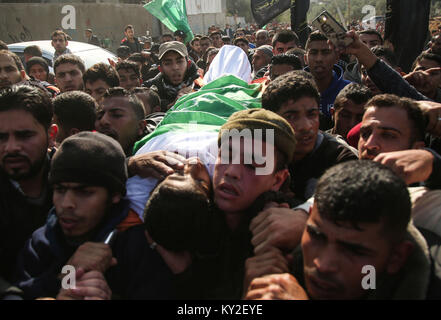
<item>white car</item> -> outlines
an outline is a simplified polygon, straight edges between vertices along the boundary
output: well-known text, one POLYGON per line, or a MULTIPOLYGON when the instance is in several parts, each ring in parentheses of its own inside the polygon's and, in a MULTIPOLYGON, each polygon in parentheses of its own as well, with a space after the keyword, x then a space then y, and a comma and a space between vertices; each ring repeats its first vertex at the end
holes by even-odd
MULTIPOLYGON (((117 62, 117 56, 107 50, 97 46, 86 43, 74 41, 69 41, 67 48, 69 48, 72 53, 80 57, 84 61, 86 70, 96 63, 102 62, 109 64, 108 58, 112 59, 113 61, 117 62)), ((24 57, 23 50, 28 46, 35 45, 39 46, 42 51, 43 57, 48 63, 51 68, 53 59, 55 51, 51 44, 51 40, 42 40, 40 41, 35 41, 21 42, 8 45, 9 50, 15 53, 24 61, 24 57)))

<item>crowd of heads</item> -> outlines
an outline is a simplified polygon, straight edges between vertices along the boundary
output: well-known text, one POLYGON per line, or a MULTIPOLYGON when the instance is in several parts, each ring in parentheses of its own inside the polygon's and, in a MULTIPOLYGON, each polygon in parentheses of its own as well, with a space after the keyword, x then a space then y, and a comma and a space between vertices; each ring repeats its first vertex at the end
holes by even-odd
MULTIPOLYGON (((5 47, 0 48, 0 170, 7 178, 23 185, 23 191, 32 189, 30 182, 46 177, 53 192, 53 205, 62 232, 70 244, 84 243, 123 202, 135 144, 147 135, 149 119, 172 108, 181 97, 199 89, 217 54, 226 46, 236 46, 249 62, 253 82, 260 91, 261 108, 252 108, 233 113, 220 128, 217 144, 219 149, 212 175, 201 159, 185 160, 183 167, 161 177, 151 192, 143 213, 144 227, 149 237, 164 248, 175 252, 208 253, 218 250, 223 226, 233 234, 246 222, 247 238, 257 215, 267 209, 261 204, 271 196, 298 197, 287 189, 299 182, 290 178, 299 173, 308 174, 319 161, 313 157, 321 152, 332 160, 305 188, 313 188, 314 199, 296 243, 302 254, 303 264, 301 285, 312 299, 359 299, 367 294, 361 286, 363 275, 360 271, 366 264, 373 265, 381 276, 401 273, 414 245, 407 240, 412 207, 407 187, 411 184, 397 173, 397 168, 378 160, 386 153, 424 150, 430 119, 417 101, 386 92, 372 73, 372 67, 361 57, 345 59, 323 33, 312 31, 303 45, 295 32, 284 26, 273 24, 266 30, 254 26, 232 30, 228 24, 224 30, 211 26, 206 35, 197 35, 187 43, 187 34, 181 30, 161 35, 157 46, 150 40, 140 44, 132 24, 124 28, 124 38, 116 52, 118 60, 111 64, 101 62, 86 68, 84 61, 69 50, 69 36, 59 29, 51 33, 51 43, 55 50, 54 62, 47 61, 37 46, 26 47, 23 61, 5 47), (251 143, 259 140, 266 153, 274 152, 274 162, 269 173, 262 175, 256 174, 260 163, 244 163, 246 144, 242 140, 237 151, 229 139, 223 139, 226 131, 244 129, 272 130, 275 137, 251 135, 251 143), (238 151, 236 162, 223 162, 226 152, 238 151), (351 70, 359 79, 351 83, 343 77, 351 70), (356 139, 352 149, 348 144, 355 129, 356 139), (343 151, 352 155, 342 161, 343 151), (48 155, 53 158, 48 168, 48 155)), ((414 61, 410 75, 404 76, 424 97, 441 103, 441 42, 439 35, 434 35, 427 47, 414 61), (419 82, 424 75, 432 79, 420 88, 419 82)), ((402 72, 393 50, 385 45, 381 25, 375 30, 360 30, 353 37, 377 66, 389 67, 399 77, 402 72)), ((289 210, 285 200, 272 208, 289 210)), ((147 166, 157 161, 157 155, 146 160, 147 166)), ((86 35, 91 38, 93 30, 86 30, 86 35)), ((429 180, 433 170, 421 182, 429 180)))

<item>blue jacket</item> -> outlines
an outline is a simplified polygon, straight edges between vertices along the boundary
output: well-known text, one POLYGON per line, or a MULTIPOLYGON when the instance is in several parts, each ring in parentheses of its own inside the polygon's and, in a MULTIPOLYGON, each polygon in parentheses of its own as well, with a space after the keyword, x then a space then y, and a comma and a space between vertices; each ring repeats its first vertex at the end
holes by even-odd
MULTIPOLYGON (((342 68, 338 65, 334 65, 333 72, 333 78, 331 84, 325 91, 320 93, 321 98, 320 101, 320 110, 327 118, 331 119, 330 109, 333 107, 335 99, 339 92, 347 85, 351 82, 343 78, 344 73, 342 68)), ((309 67, 306 67, 304 70, 310 72, 309 67)))
MULTIPOLYGON (((55 213, 55 208, 51 208, 47 221, 45 225, 35 231, 27 242, 24 248, 18 256, 17 271, 15 278, 15 285, 24 291, 24 299, 34 299, 38 297, 55 297, 58 293, 61 286, 61 282, 58 278, 62 268, 80 245, 69 244, 64 236, 55 213)), ((110 232, 115 229, 117 225, 127 217, 129 208, 126 199, 116 205, 105 220, 105 222, 98 226, 90 241, 94 241, 99 242, 103 241, 110 232)))

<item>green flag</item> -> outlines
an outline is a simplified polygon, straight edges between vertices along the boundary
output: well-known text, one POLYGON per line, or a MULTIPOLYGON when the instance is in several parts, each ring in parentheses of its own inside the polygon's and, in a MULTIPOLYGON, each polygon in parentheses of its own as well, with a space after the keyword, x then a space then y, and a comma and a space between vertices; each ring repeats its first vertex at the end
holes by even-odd
POLYGON ((182 96, 170 110, 166 114, 164 118, 154 131, 136 143, 134 147, 134 154, 148 141, 154 139, 161 139, 161 135, 171 132, 175 134, 180 131, 193 131, 218 132, 220 128, 234 112, 251 108, 261 108, 261 84, 248 84, 244 81, 232 75, 227 75, 217 79, 202 87, 199 91, 182 96))
POLYGON ((169 29, 174 32, 177 30, 181 30, 185 32, 186 36, 185 42, 191 41, 194 37, 193 33, 188 23, 186 7, 185 0, 154 0, 144 5, 144 8, 163 23, 169 29))

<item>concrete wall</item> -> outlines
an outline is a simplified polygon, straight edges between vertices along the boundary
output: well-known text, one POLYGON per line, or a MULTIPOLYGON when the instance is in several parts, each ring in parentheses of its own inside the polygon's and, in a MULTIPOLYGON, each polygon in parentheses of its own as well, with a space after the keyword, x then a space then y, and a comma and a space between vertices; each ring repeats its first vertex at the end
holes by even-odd
POLYGON ((241 26, 244 27, 246 23, 244 17, 236 17, 236 18, 229 16, 228 17, 223 13, 209 14, 189 15, 188 17, 189 23, 191 27, 194 34, 207 34, 208 28, 212 25, 214 25, 222 30, 224 30, 226 24, 230 24, 235 31, 237 23, 241 23, 241 26))
MULTIPOLYGON (((76 29, 65 29, 64 31, 68 33, 74 41, 85 41, 84 34, 84 29, 89 28, 93 29, 100 39, 106 38, 110 38, 112 42, 112 50, 116 49, 124 36, 123 31, 125 25, 130 24, 134 25, 135 29, 135 34, 138 36, 146 35, 146 31, 149 30, 151 35, 158 36, 159 29, 157 25, 153 27, 153 17, 141 5, 121 4, 87 4, 73 3, 75 10, 76 29)), ((22 41, 43 40, 48 40, 52 31, 62 26, 62 20, 69 14, 61 12, 66 3, 62 4, 0 4, 0 39, 9 44, 22 41)))

